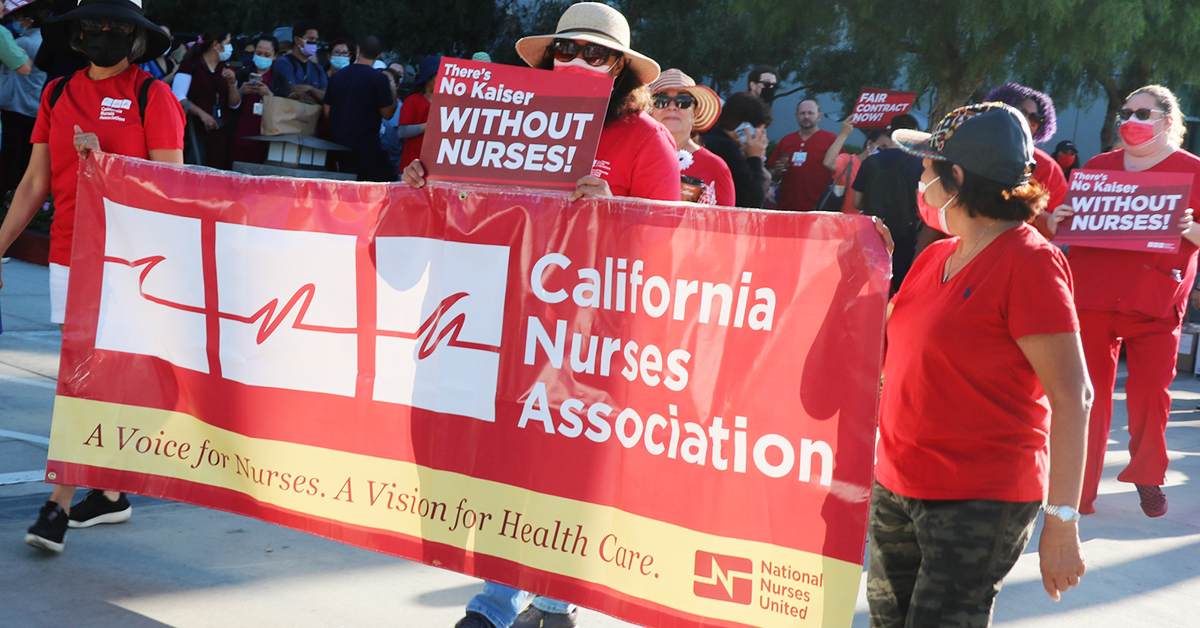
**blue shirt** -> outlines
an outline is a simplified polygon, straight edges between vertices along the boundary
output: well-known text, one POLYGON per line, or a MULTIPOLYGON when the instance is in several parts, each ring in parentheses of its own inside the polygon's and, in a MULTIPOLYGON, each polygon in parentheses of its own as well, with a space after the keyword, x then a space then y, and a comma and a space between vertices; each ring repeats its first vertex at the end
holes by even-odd
POLYGON ((330 109, 329 124, 330 140, 356 150, 380 150, 380 131, 382 119, 380 110, 394 104, 390 83, 382 72, 366 65, 354 63, 335 73, 330 79, 324 102, 330 109))
POLYGON ((323 69, 310 57, 307 62, 303 64, 290 53, 274 61, 273 70, 293 85, 303 84, 319 89, 325 89, 328 84, 328 78, 323 69))

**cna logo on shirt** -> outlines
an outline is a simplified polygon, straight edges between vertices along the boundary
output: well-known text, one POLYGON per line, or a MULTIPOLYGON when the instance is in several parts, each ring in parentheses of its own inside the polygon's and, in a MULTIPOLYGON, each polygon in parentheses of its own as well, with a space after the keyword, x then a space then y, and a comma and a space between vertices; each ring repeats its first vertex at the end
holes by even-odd
POLYGON ((125 121, 124 115, 132 106, 132 100, 128 99, 116 99, 109 97, 105 97, 101 103, 101 107, 99 116, 99 120, 106 120, 125 121))
POLYGON ((698 597, 747 605, 751 604, 753 596, 753 563, 751 559, 712 553, 698 550, 695 555, 695 577, 693 592, 698 597))

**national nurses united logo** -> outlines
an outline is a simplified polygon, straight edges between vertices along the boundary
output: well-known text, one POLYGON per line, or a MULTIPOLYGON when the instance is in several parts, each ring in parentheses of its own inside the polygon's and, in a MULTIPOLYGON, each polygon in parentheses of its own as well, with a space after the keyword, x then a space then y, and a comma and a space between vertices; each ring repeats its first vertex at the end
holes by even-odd
POLYGON ((753 597, 753 563, 751 559, 740 557, 718 554, 697 550, 695 557, 695 577, 693 591, 696 596, 713 600, 731 602, 744 605, 750 605, 753 597))

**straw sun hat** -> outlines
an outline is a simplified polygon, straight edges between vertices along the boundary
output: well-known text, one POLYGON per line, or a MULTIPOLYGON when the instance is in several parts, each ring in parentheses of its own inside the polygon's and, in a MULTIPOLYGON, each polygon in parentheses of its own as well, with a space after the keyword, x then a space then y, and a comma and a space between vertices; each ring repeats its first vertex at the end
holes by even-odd
POLYGON ((532 67, 536 67, 543 61, 547 49, 555 39, 571 39, 595 43, 622 53, 629 62, 629 66, 643 84, 647 84, 659 77, 660 67, 656 62, 630 48, 630 29, 627 21, 621 13, 606 5, 593 2, 583 2, 572 5, 565 11, 559 21, 555 34, 524 37, 516 43, 516 49, 520 57, 532 67))
POLYGON ((721 105, 719 97, 713 90, 703 85, 699 85, 689 76, 677 69, 672 68, 662 72, 656 80, 649 84, 650 91, 655 93, 672 89, 684 90, 691 94, 697 101, 694 112, 693 130, 703 133, 711 128, 720 115, 721 105))

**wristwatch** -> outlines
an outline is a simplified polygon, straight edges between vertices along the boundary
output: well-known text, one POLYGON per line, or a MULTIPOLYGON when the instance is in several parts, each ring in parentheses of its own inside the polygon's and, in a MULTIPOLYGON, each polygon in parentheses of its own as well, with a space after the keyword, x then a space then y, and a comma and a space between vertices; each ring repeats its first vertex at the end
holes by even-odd
POLYGON ((1043 508, 1047 515, 1052 515, 1058 518, 1065 523, 1068 523, 1081 520, 1081 514, 1074 508, 1068 505, 1045 505, 1043 508))

